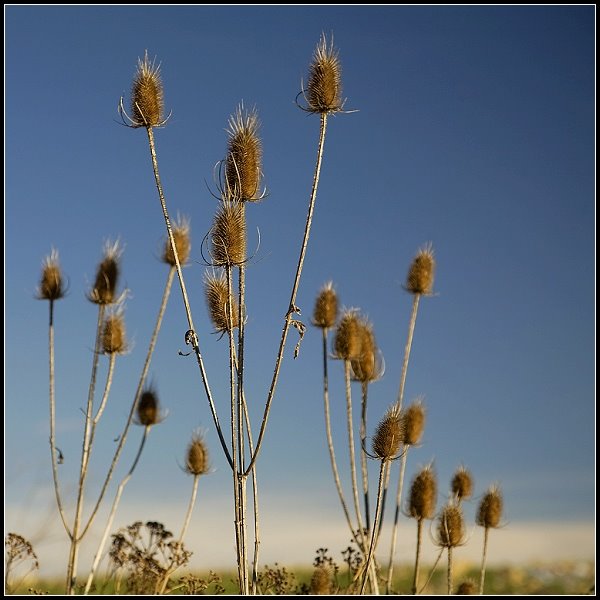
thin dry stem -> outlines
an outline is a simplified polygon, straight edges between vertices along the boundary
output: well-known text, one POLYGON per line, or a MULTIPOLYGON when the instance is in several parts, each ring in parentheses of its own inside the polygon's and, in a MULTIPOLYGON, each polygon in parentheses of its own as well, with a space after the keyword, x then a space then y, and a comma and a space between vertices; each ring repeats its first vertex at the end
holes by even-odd
POLYGON ((414 332, 420 298, 421 294, 414 294, 411 315, 409 323, 409 327, 407 341, 405 348, 401 377, 397 401, 400 409, 402 408, 408 365, 414 332))
POLYGON ((484 542, 483 547, 481 568, 480 572, 479 593, 482 596, 484 592, 484 586, 486 566, 487 554, 487 550, 489 529, 487 526, 484 530, 484 542))
POLYGON ((361 387, 362 392, 361 403, 361 416, 360 429, 359 433, 361 442, 361 449, 360 453, 361 461, 361 468, 363 493, 365 516, 365 522, 367 530, 370 530, 370 515, 369 488, 366 449, 367 415, 368 389, 368 382, 364 381, 361 387))

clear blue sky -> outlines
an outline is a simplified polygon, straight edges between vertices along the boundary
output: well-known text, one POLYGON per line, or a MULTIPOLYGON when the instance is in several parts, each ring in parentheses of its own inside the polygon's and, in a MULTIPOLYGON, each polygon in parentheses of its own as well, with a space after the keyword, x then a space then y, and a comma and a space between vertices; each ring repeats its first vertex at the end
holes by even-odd
MULTIPOLYGON (((100 479, 132 399, 166 276, 166 267, 157 260, 165 234, 143 130, 129 130, 118 124, 117 103, 128 92, 137 59, 146 49, 162 63, 166 107, 174 113, 167 126, 155 134, 169 209, 191 217, 194 262, 185 272, 203 352, 222 419, 227 417, 226 342, 211 335, 203 297, 200 243, 211 224, 216 202, 207 190, 214 164, 225 155, 227 119, 241 100, 259 110, 268 199, 249 208, 250 232, 260 227, 261 248, 248 270, 247 385, 256 428, 268 390, 304 224, 318 134, 318 118, 299 111, 293 103, 321 32, 333 33, 341 56, 346 107, 360 111, 330 119, 315 218, 298 302, 308 323, 319 286, 332 278, 344 305, 360 307, 371 319, 386 362, 385 378, 372 386, 369 420, 372 428, 396 395, 411 301, 402 288, 409 262, 423 242, 433 241, 438 263, 435 297, 422 300, 407 380, 407 399, 423 394, 429 415, 423 445, 408 458, 408 475, 434 457, 442 491, 461 461, 473 471, 478 495, 496 480, 502 484, 508 522, 594 520, 595 378, 595 164, 595 7, 6 7, 5 68, 5 467, 6 505, 24 507, 49 490, 47 371, 47 305, 34 299, 42 259, 55 245, 70 283, 69 295, 56 307, 58 442, 66 457, 60 476, 69 490, 76 476, 96 314, 85 296, 106 237, 124 241, 123 282, 132 291, 125 314, 133 352, 118 360, 113 391, 94 454, 92 485, 100 479)), ((205 426, 215 473, 203 481, 201 493, 230 502, 230 476, 216 438, 194 361, 177 356, 187 327, 178 288, 174 289, 150 373, 170 417, 153 431, 141 464, 125 495, 127 502, 152 498, 157 505, 188 502, 189 482, 178 468, 193 427, 205 426)), ((296 362, 291 358, 296 336, 292 331, 260 463, 262 492, 267 498, 315 498, 342 523, 331 479, 323 427, 320 332, 310 327, 296 362)), ((332 401, 339 457, 344 457, 342 365, 332 364, 332 401)), ((120 470, 130 461, 141 430, 133 430, 120 470)), ((10 531, 26 525, 22 522, 6 522, 10 531)), ((314 549, 329 542, 315 538, 314 549)))

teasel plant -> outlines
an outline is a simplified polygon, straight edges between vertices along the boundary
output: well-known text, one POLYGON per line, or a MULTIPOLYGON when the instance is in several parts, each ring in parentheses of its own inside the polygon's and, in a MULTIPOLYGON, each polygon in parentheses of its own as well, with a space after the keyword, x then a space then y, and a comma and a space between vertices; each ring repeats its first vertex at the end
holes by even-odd
POLYGON ((466 538, 464 522, 464 518, 461 506, 454 500, 450 500, 442 509, 438 517, 436 534, 434 538, 435 542, 442 550, 447 549, 447 594, 451 595, 453 591, 453 552, 454 548, 464 545, 466 538))
POLYGON ((500 521, 502 517, 503 507, 503 499, 499 485, 492 485, 484 495, 479 504, 476 519, 476 524, 484 529, 484 540, 481 565, 479 587, 479 594, 484 594, 484 588, 489 530, 500 527, 500 521))
POLYGON ((463 500, 467 500, 472 497, 473 493, 474 483, 471 472, 462 464, 455 472, 451 481, 451 493, 457 503, 460 504, 463 500))

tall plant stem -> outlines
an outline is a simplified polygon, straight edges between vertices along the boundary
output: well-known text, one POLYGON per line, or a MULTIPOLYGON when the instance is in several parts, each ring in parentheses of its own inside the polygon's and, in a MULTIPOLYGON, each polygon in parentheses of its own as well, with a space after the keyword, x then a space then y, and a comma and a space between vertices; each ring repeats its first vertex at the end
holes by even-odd
POLYGON ((441 547, 437 557, 430 571, 427 579, 424 585, 417 592, 416 589, 412 592, 415 594, 422 594, 425 590, 430 582, 432 578, 436 568, 442 556, 443 552, 445 548, 441 547))
POLYGON ((402 408, 406 378, 413 337, 416 321, 419 303, 421 294, 414 294, 411 315, 409 323, 409 327, 403 362, 400 382, 397 402, 400 410, 402 408))
POLYGON ((485 526, 484 533, 484 540, 482 558, 481 568, 480 572, 479 593, 482 596, 484 592, 484 585, 486 566, 487 551, 488 539, 489 528, 485 526))
POLYGON ((148 435, 150 430, 150 426, 146 426, 143 434, 139 448, 133 463, 129 471, 120 483, 118 487, 104 531, 97 551, 95 555, 91 570, 86 583, 84 594, 88 594, 91 588, 92 583, 103 553, 104 547, 108 538, 118 506, 121 496, 126 485, 132 476, 137 465, 144 447, 148 435))
POLYGON ((361 449, 360 453, 363 495, 364 502, 365 520, 366 529, 370 532, 370 515, 368 474, 366 450, 367 414, 368 388, 368 382, 363 382, 361 386, 362 395, 361 400, 361 414, 360 431, 361 449))
POLYGON ((95 417, 92 419, 92 423, 90 435, 90 443, 89 441, 90 449, 93 444, 97 424, 105 408, 112 384, 114 371, 116 360, 116 353, 110 353, 109 360, 108 371, 104 390, 101 402, 95 417))
POLYGON ((186 335, 186 342, 191 344, 196 357, 205 391, 207 397, 213 420, 224 453, 231 467, 233 468, 233 463, 223 435, 209 385, 207 376, 199 346, 199 341, 194 327, 191 310, 180 263, 164 195, 158 167, 154 136, 152 127, 148 126, 146 129, 148 137, 154 176, 165 223, 174 259, 186 314, 189 329, 186 335))
POLYGON ((288 309, 285 316, 284 324, 273 376, 269 390, 256 447, 245 473, 249 473, 257 458, 261 448, 273 398, 277 384, 288 332, 293 320, 293 315, 299 312, 295 303, 308 243, 319 181, 322 161, 327 123, 327 113, 321 113, 319 140, 318 145, 316 163, 305 228, 299 259, 294 280, 288 309))
POLYGON ((423 519, 419 518, 417 521, 417 540, 415 558, 415 563, 413 579, 412 590, 412 594, 415 595, 418 593, 419 576, 420 568, 421 546, 422 538, 422 531, 423 519))
POLYGON ((447 549, 448 555, 447 581, 447 594, 450 595, 452 594, 453 584, 453 554, 452 552, 453 548, 449 545, 447 549))

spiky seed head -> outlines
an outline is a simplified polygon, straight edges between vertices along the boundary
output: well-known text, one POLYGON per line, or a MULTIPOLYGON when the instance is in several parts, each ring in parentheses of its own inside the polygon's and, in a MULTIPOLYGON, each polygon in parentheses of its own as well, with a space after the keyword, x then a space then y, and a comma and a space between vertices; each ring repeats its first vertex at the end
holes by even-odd
MULTIPOLYGON (((190 230, 190 224, 188 219, 184 217, 180 217, 173 225, 172 230, 174 240, 180 265, 184 265, 187 261, 189 257, 191 249, 190 230)), ((169 239, 166 239, 162 257, 163 262, 172 266, 176 266, 175 256, 169 239)))
POLYGON ((417 294, 430 295, 432 292, 436 265, 434 256, 434 252, 431 244, 428 244, 418 251, 410 267, 407 277, 406 289, 413 294, 417 294))
POLYGON ((452 548, 463 544, 465 535, 464 526, 464 518, 460 506, 451 502, 442 508, 442 510, 438 518, 437 537, 436 543, 441 547, 452 548))
POLYGON ((341 66, 337 50, 333 47, 333 39, 329 45, 323 33, 315 50, 312 62, 309 68, 309 72, 306 96, 309 111, 316 113, 328 113, 341 111, 343 103, 341 96, 342 92, 341 77, 341 66))
MULTIPOLYGON (((215 273, 214 271, 205 273, 205 295, 211 320, 215 328, 216 332, 221 333, 231 331, 229 315, 228 287, 226 277, 223 272, 215 273)), ((232 308, 232 323, 234 328, 238 327, 239 323, 239 309, 237 301, 233 297, 232 308)))
POLYGON ((380 352, 377 345, 372 324, 365 318, 359 318, 359 331, 361 350, 360 356, 352 360, 351 364, 354 380, 366 383, 375 381, 381 377, 383 370, 380 352))
POLYGON ((411 485, 408 507, 408 512, 411 517, 418 520, 434 518, 437 499, 437 479, 431 463, 421 470, 414 478, 411 485))
POLYGON ((397 456, 402 444, 402 440, 404 436, 401 415, 398 405, 394 404, 388 410, 383 418, 378 425, 372 440, 372 451, 374 456, 382 460, 391 460, 397 456))
POLYGON ((246 260, 246 225, 245 212, 242 203, 226 201, 222 202, 217 212, 211 234, 212 238, 212 257, 213 261, 216 266, 234 265, 240 265, 246 260))
POLYGON ((503 509, 503 498, 499 488, 496 484, 488 490, 482 499, 479 505, 476 520, 477 525, 487 528, 495 528, 499 527, 503 509))
POLYGON ((361 354, 361 342, 360 327, 358 311, 351 309, 344 312, 335 333, 334 342, 334 354, 338 359, 349 360, 359 358, 361 354))
POLYGON ((42 272, 37 297, 40 299, 52 301, 60 299, 65 296, 65 290, 59 260, 58 251, 53 248, 48 256, 44 258, 42 265, 42 272))
POLYGON ((102 338, 102 346, 104 354, 121 354, 127 351, 127 345, 124 318, 121 311, 116 311, 115 313, 108 315, 105 321, 102 338))
POLYGON ((310 586, 310 593, 313 595, 330 595, 332 592, 332 573, 330 568, 326 566, 318 566, 314 570, 310 586))
POLYGON ((418 399, 405 409, 402 416, 404 425, 404 444, 409 445, 415 445, 420 442, 423 432, 425 424, 426 413, 421 399, 418 399))
POLYGON ((260 195, 261 163, 262 153, 261 141, 258 135, 259 122, 256 110, 246 111, 242 103, 230 118, 228 124, 228 150, 225 165, 225 183, 223 187, 227 199, 238 201, 253 201, 258 199, 260 195))
POLYGON ((478 588, 476 584, 473 580, 469 579, 461 583, 457 588, 456 595, 476 595, 478 592, 478 588))
POLYGON ((460 501, 470 498, 473 493, 473 476, 462 464, 457 470, 453 476, 451 484, 451 489, 453 494, 459 502, 460 501))
POLYGON ((137 406, 137 420, 138 424, 149 427, 157 424, 162 420, 160 412, 160 406, 158 397, 154 389, 148 388, 143 391, 137 406))
POLYGON ((160 75, 160 65, 156 65, 154 61, 149 61, 148 52, 145 50, 144 59, 138 59, 137 70, 134 77, 131 94, 131 117, 134 127, 150 127, 162 125, 163 120, 164 101, 163 98, 163 87, 160 75))
POLYGON ((194 434, 187 450, 186 459, 186 471, 192 475, 199 476, 208 473, 210 468, 208 451, 206 445, 202 436, 198 434, 194 434))
POLYGON ((117 301, 117 295, 116 291, 120 273, 120 264, 119 262, 122 251, 118 240, 114 242, 107 241, 104 246, 104 255, 97 268, 95 282, 88 296, 89 300, 94 303, 100 305, 106 305, 111 304, 117 301))
POLYGON ((323 329, 328 329, 333 328, 337 320, 338 308, 338 300, 337 295, 333 287, 333 283, 330 281, 323 286, 316 300, 313 315, 313 325, 323 329))

